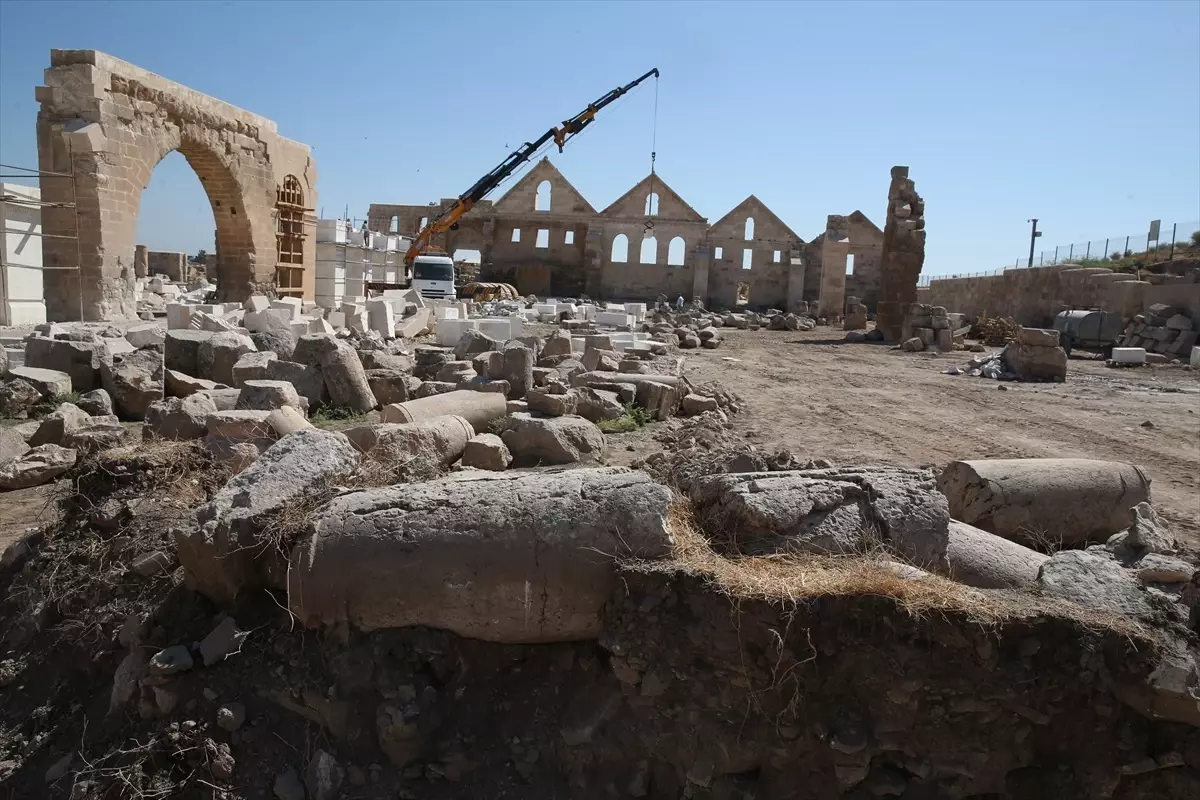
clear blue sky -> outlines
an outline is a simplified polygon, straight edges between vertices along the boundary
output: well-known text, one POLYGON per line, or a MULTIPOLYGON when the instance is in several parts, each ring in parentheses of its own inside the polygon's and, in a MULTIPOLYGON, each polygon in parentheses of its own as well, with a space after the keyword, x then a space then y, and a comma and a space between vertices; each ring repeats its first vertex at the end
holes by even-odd
MULTIPOLYGON (((982 270, 1009 265, 1028 248, 1028 217, 1041 217, 1045 245, 1145 232, 1148 220, 1200 221, 1200 2, 994 3, 509 3, 140 2, 0 2, 0 161, 36 165, 34 89, 54 48, 96 48, 274 120, 283 135, 312 145, 319 172, 318 201, 326 216, 364 216, 370 202, 421 203, 462 192, 513 148, 578 111, 590 100, 656 65, 662 71, 658 115, 658 173, 713 222, 752 192, 807 240, 823 231, 825 215, 860 209, 881 225, 891 165, 907 164, 927 204, 927 274, 982 270)), ((594 205, 603 208, 648 172, 654 91, 652 85, 604 114, 554 162, 594 205)), ((201 185, 176 153, 161 163, 143 197, 138 239, 157 249, 211 249, 213 222, 201 185)))

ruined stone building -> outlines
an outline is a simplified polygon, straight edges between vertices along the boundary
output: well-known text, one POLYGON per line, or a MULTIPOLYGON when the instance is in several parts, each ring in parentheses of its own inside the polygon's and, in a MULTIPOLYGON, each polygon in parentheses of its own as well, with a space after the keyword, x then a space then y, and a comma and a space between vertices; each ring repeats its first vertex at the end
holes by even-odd
POLYGON ((135 233, 141 196, 157 163, 174 150, 184 155, 205 188, 215 220, 217 260, 215 277, 221 299, 238 301, 259 290, 312 299, 315 285, 313 234, 317 174, 310 147, 278 135, 274 122, 95 50, 52 50, 44 86, 37 87, 37 134, 45 236, 43 251, 46 310, 50 320, 129 318, 135 315, 135 233))
MULTIPOLYGON (((739 304, 792 309, 801 301, 817 301, 821 294, 823 234, 808 244, 753 194, 711 225, 658 175, 648 176, 599 212, 547 159, 541 160, 497 201, 482 201, 452 230, 432 242, 446 251, 477 250, 481 256, 480 280, 512 282, 522 294, 545 296, 586 296, 617 300, 654 300, 658 295, 696 297, 713 308, 732 308, 739 304)), ((871 304, 878 288, 882 231, 857 210, 848 219, 849 252, 854 255, 853 271, 844 284, 871 304)), ((372 229, 412 235, 455 201, 451 198, 431 205, 371 204, 368 223, 372 229)), ((840 315, 843 299, 828 298, 840 315)))

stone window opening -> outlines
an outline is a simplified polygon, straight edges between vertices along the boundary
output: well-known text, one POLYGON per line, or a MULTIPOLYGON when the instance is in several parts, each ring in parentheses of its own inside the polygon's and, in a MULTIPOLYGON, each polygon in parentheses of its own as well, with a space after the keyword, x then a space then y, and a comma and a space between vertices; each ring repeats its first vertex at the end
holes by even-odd
POLYGON ((750 282, 741 281, 743 282, 738 282, 737 287, 736 305, 743 306, 748 304, 751 286, 750 282))
POLYGON ((613 263, 627 263, 628 259, 628 237, 624 234, 618 234, 613 241, 610 259, 613 263))
POLYGON ((650 236, 644 238, 641 246, 640 259, 640 264, 657 264, 657 241, 655 237, 650 236))
POLYGON ((753 254, 753 250, 749 248, 743 249, 742 270, 748 270, 752 269, 753 254))
POLYGON ((391 218, 389 226, 389 234, 399 234, 399 216, 394 214, 391 218))
POLYGON ((427 227, 428 223, 428 217, 422 217, 419 224, 417 231, 418 234, 427 227))
POLYGON ((536 191, 534 211, 550 212, 551 208, 552 186, 549 180, 543 180, 537 187, 536 191))
POLYGON ((574 245, 575 235, 574 231, 566 231, 564 237, 564 245, 574 245))
POLYGON ((755 222, 753 217, 747 217, 745 224, 744 234, 744 238, 747 242, 754 238, 755 222))
POLYGON ((542 249, 547 249, 549 246, 549 229, 539 229, 536 235, 535 248, 542 249))
MULTIPOLYGON (((295 176, 286 175, 281 186, 277 187, 277 256, 276 277, 277 291, 282 296, 303 296, 303 283, 304 197, 300 183, 295 176)), ((236 208, 231 206, 231 213, 236 215, 236 208)))
POLYGON ((645 211, 645 216, 658 216, 659 212, 659 197, 658 193, 652 192, 646 196, 645 211))
POLYGON ((723 259, 723 247, 717 246, 714 251, 714 257, 717 261, 723 259))
POLYGON ((520 228, 513 228, 511 236, 511 242, 515 243, 519 243, 521 240, 521 232, 520 228))
POLYGON ((686 243, 683 237, 676 236, 670 240, 668 247, 667 265, 676 267, 683 266, 685 262, 686 243))
POLYGON ((849 276, 853 275, 854 271, 854 254, 848 254, 846 262, 846 270, 845 274, 849 276))
POLYGON ((772 263, 777 264, 781 262, 781 251, 777 250, 773 251, 772 263))

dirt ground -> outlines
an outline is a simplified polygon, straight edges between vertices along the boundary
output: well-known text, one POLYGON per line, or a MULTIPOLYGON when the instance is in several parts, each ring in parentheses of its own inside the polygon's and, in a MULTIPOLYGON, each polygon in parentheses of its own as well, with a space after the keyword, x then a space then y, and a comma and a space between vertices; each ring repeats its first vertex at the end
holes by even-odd
POLYGON ((1070 359, 1066 384, 1022 384, 943 374, 949 366, 963 366, 973 354, 958 352, 946 355, 903 353, 878 344, 844 344, 841 332, 822 327, 812 332, 722 330, 727 341, 717 350, 688 350, 684 374, 695 383, 718 381, 741 396, 747 408, 733 419, 737 430, 765 449, 786 446, 798 459, 828 458, 839 464, 876 462, 940 468, 955 458, 1072 457, 1128 461, 1144 467, 1152 479, 1152 499, 1156 508, 1192 547, 1200 547, 1200 373, 1180 366, 1155 366, 1130 369, 1107 368, 1102 360, 1085 355, 1070 359))

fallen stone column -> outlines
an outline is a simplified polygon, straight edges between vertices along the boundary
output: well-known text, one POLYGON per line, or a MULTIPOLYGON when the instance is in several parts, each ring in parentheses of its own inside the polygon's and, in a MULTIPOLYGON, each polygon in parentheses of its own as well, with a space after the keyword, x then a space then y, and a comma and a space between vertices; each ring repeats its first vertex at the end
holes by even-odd
POLYGON ((474 437, 475 432, 470 422, 463 417, 453 416, 441 416, 420 422, 399 424, 381 423, 361 426, 343 431, 352 444, 364 454, 373 454, 378 458, 400 461, 408 459, 427 461, 444 466, 448 466, 461 458, 469 441, 474 437))
POLYGON ((415 626, 444 628, 463 636, 499 642, 528 643, 592 639, 602 632, 601 611, 616 582, 615 556, 662 557, 671 549, 666 519, 673 493, 640 473, 610 467, 535 474, 464 474, 440 480, 353 493, 334 499, 318 512, 311 525, 311 534, 293 549, 288 581, 290 609, 308 626, 348 622, 363 630, 415 626))
POLYGON ((1130 508, 1150 499, 1150 479, 1140 467, 1125 463, 1083 459, 998 459, 951 462, 938 479, 938 487, 946 495, 953 518, 1014 541, 1034 544, 1050 542, 1072 545, 1092 540, 1102 540, 1129 527, 1130 508))
POLYGON ((1048 560, 1049 556, 973 526, 951 519, 949 525, 949 540, 947 550, 950 577, 960 583, 979 588, 1021 588, 1036 584, 1040 567, 1048 560))
POLYGON ((933 474, 926 470, 879 466, 714 475, 697 481, 691 492, 700 521, 714 541, 731 541, 738 552, 752 554, 803 552, 822 554, 863 553, 883 544, 919 567, 945 573, 949 517, 945 499, 937 490, 933 474))
POLYGON ((407 423, 420 422, 442 416, 458 416, 467 419, 478 433, 486 432, 492 420, 506 416, 507 406, 505 395, 499 393, 458 390, 385 406, 381 413, 381 421, 387 423, 407 423))
MULTIPOLYGON (((311 428, 291 433, 269 447, 257 461, 234 477, 207 503, 196 510, 194 522, 173 531, 180 563, 186 568, 190 585, 219 604, 231 606, 240 593, 267 584, 267 573, 274 567, 271 543, 261 539, 263 521, 287 506, 322 488, 326 480, 353 467, 359 455, 343 435, 311 428)), ((209 418, 209 431, 214 433, 213 420, 214 415, 209 418)), ((225 412, 246 415, 258 412, 225 412)))

